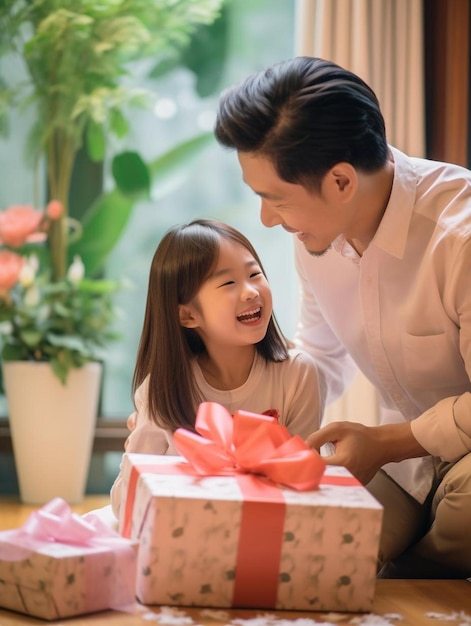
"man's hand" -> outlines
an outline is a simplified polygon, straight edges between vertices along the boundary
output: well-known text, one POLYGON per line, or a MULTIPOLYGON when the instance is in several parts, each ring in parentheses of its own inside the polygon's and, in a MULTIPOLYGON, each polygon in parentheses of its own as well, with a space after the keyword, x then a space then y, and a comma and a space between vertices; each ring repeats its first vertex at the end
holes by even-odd
POLYGON ((424 456, 428 454, 413 436, 409 423, 378 426, 367 426, 354 422, 334 422, 310 435, 306 441, 309 447, 318 451, 324 444, 331 443, 335 446, 335 451, 331 455, 323 457, 328 464, 345 466, 362 484, 367 484, 381 467, 388 462, 396 462, 404 459, 424 456))

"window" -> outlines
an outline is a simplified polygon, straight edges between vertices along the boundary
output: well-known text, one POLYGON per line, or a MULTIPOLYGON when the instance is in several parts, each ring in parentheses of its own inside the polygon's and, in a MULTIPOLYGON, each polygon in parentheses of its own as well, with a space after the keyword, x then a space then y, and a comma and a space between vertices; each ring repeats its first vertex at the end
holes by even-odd
MULTIPOLYGON (((244 187, 235 152, 223 150, 215 141, 196 160, 173 189, 159 189, 157 183, 155 201, 137 204, 125 236, 112 256, 108 265, 108 274, 115 276, 127 276, 134 284, 117 298, 125 316, 119 324, 124 339, 111 347, 105 375, 103 409, 104 416, 115 417, 131 411, 130 382, 143 318, 149 268, 156 246, 167 228, 197 217, 214 217, 224 220, 241 229, 253 242, 265 265, 274 292, 275 312, 284 331, 289 335, 294 329, 295 305, 287 308, 286 303, 296 299, 295 279, 288 275, 285 260, 290 253, 291 240, 280 229, 268 230, 259 221, 259 202, 250 189, 244 187)), ((229 47, 227 70, 222 82, 224 87, 243 78, 250 73, 292 55, 294 22, 294 3, 287 3, 283 0, 239 0, 228 3, 229 47)), ((133 113, 133 130, 130 139, 137 150, 149 160, 181 141, 213 127, 218 94, 200 100, 195 93, 193 73, 181 68, 158 82, 146 82, 147 86, 155 89, 162 96, 156 112, 133 113)))
MULTIPOLYGON (((110 346, 105 366, 101 414, 105 423, 116 425, 115 420, 124 420, 133 409, 131 394, 131 382, 144 310, 150 262, 159 240, 169 227, 197 217, 214 217, 229 222, 247 235, 261 256, 273 290, 275 313, 284 332, 290 337, 294 331, 297 293, 294 269, 285 261, 291 254, 291 239, 280 229, 269 230, 262 226, 259 217, 259 201, 249 189, 244 186, 235 153, 223 150, 214 140, 169 188, 156 186, 153 201, 137 203, 130 223, 123 238, 108 261, 107 274, 127 278, 133 284, 116 298, 123 315, 117 325, 123 339, 110 346)), ((125 142, 130 149, 137 150, 145 160, 151 160, 177 144, 205 130, 212 130, 218 94, 202 99, 197 96, 194 87, 194 74, 181 67, 157 81, 146 78, 149 65, 141 64, 134 73, 143 85, 159 93, 159 103, 154 111, 132 110, 132 129, 125 142)), ((295 3, 284 0, 228 0, 228 53, 225 73, 220 84, 221 89, 260 69, 293 55, 294 13, 295 3)), ((2 185, 0 196, 1 206, 31 200, 34 181, 30 170, 26 170, 25 140, 29 119, 22 112, 12 118, 10 138, 0 142, 0 165, 7 185, 2 185)), ((105 461, 93 458, 88 491, 102 491, 107 489, 118 468, 121 453, 113 452, 105 461), (100 480, 94 480, 94 473, 102 475, 100 480)), ((11 471, 11 459, 2 451, 0 457, 0 473, 4 476, 11 471)), ((0 415, 7 415, 5 399, 0 396, 0 415)), ((94 448, 102 452, 107 449, 106 436, 104 442, 94 448)), ((18 72, 15 61, 11 58, 11 73, 18 72)), ((0 451, 6 448, 1 446, 2 432, 0 428, 0 451)))

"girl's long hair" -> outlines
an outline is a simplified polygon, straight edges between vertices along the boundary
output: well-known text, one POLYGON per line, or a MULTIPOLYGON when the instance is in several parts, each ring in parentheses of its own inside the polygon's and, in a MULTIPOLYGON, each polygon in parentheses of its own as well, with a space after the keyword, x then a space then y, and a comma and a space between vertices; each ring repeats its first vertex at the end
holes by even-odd
MULTIPOLYGON (((265 273, 257 253, 247 238, 231 226, 215 220, 197 219, 185 225, 174 227, 165 234, 157 248, 151 264, 145 313, 132 384, 133 394, 149 375, 148 399, 149 415, 159 425, 174 432, 180 426, 194 431, 195 416, 198 405, 204 400, 197 387, 192 368, 192 361, 196 355, 205 352, 206 348, 196 330, 183 327, 179 319, 179 305, 190 303, 217 263, 221 239, 232 241, 246 248, 252 255, 265 273)), ((287 344, 272 313, 265 337, 255 347, 258 353, 267 361, 281 361, 287 358, 287 344)))

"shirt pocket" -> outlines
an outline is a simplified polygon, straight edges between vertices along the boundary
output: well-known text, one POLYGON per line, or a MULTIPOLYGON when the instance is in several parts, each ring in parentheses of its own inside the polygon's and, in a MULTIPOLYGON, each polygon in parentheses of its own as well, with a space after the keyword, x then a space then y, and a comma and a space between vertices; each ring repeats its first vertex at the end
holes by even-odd
POLYGON ((439 334, 427 335, 421 335, 403 334, 401 339, 405 373, 407 383, 413 387, 419 389, 431 388, 435 389, 455 387, 470 383, 466 372, 462 358, 452 338, 445 332, 439 334))

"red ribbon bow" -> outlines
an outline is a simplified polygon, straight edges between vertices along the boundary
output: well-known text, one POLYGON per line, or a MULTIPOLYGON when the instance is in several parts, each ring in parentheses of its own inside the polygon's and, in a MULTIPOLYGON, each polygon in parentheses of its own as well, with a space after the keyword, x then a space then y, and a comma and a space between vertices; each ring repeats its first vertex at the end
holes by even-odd
POLYGON ((194 427, 199 434, 180 428, 174 434, 174 441, 177 449, 188 461, 198 475, 232 475, 240 473, 259 474, 268 478, 275 483, 281 484, 300 491, 314 490, 318 487, 326 465, 321 456, 313 450, 297 435, 291 436, 288 430, 277 422, 275 417, 242 411, 236 411, 233 416, 220 404, 213 402, 203 402, 199 406, 194 427))

